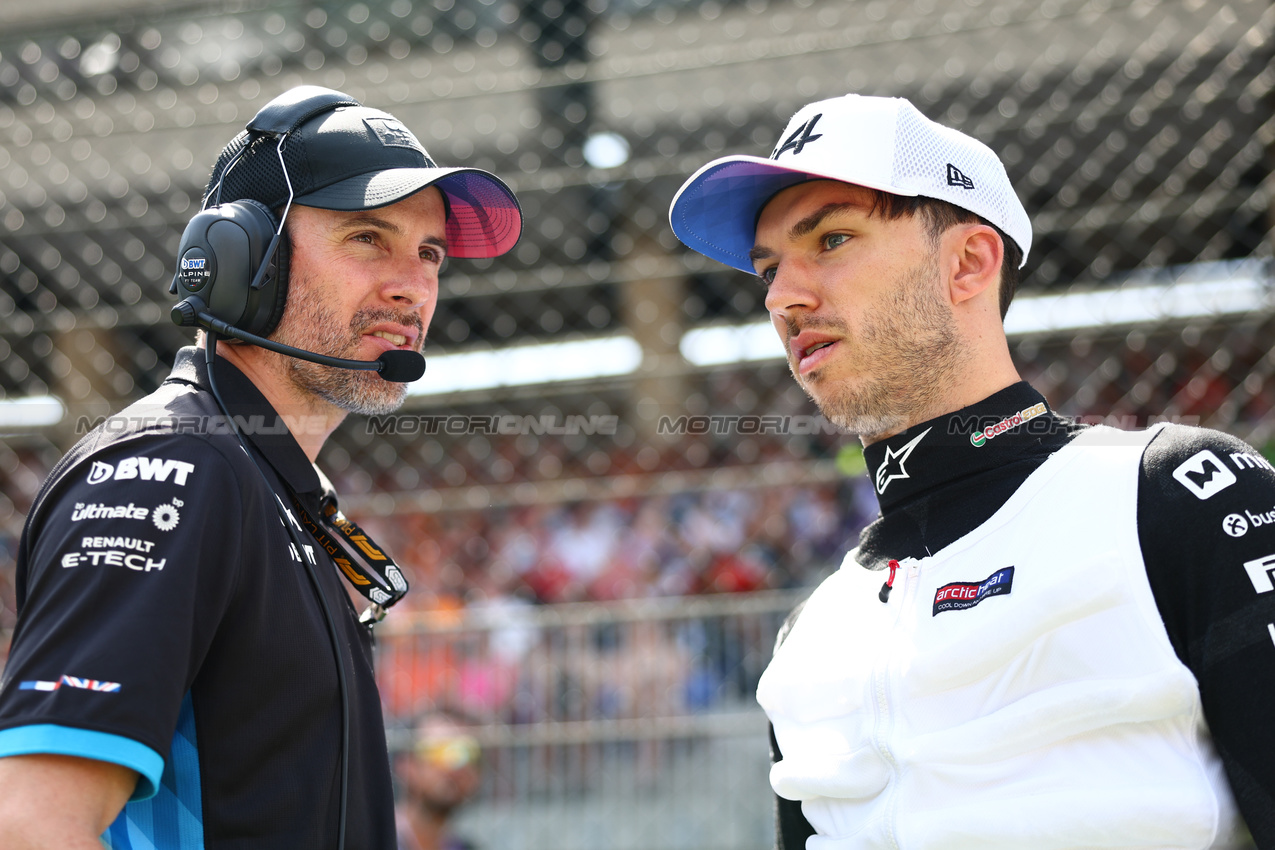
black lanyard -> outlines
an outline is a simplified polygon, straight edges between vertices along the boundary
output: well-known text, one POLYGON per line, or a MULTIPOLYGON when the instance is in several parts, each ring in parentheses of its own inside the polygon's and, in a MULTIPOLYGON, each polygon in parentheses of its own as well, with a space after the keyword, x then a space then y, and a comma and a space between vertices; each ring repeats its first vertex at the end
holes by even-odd
POLYGON ((290 499, 299 516, 302 525, 310 535, 329 555, 351 585, 372 604, 358 618, 364 623, 376 623, 384 619, 388 609, 398 602, 408 591, 408 583, 404 575, 387 553, 380 547, 356 524, 341 513, 334 498, 327 496, 321 502, 322 515, 319 522, 312 518, 296 495, 290 492, 290 499))

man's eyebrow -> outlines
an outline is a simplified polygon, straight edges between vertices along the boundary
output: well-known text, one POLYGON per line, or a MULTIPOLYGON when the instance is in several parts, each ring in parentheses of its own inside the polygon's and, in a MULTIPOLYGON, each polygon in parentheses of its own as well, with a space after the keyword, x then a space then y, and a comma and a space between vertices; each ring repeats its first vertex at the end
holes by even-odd
POLYGON ((340 224, 341 228, 373 227, 387 231, 395 235, 402 235, 402 229, 396 224, 380 217, 368 214, 361 214, 345 220, 340 224))
MULTIPOLYGON (((848 210, 865 210, 866 205, 854 202, 835 202, 826 204, 794 224, 789 230, 788 238, 794 240, 813 232, 825 218, 832 214, 848 210)), ((770 249, 760 245, 756 245, 749 251, 749 259, 754 262, 773 256, 774 252, 770 249)))
POLYGON ((865 204, 851 202, 833 202, 825 205, 797 222, 791 227, 788 235, 791 240, 807 235, 815 230, 826 217, 832 214, 848 210, 865 210, 865 204))
MULTIPOLYGON (((346 220, 341 225, 342 229, 354 229, 360 227, 374 227, 396 235, 403 235, 403 230, 397 224, 374 215, 362 214, 346 220)), ((424 238, 423 242, 441 248, 445 253, 447 249, 446 239, 442 237, 429 236, 424 238)))

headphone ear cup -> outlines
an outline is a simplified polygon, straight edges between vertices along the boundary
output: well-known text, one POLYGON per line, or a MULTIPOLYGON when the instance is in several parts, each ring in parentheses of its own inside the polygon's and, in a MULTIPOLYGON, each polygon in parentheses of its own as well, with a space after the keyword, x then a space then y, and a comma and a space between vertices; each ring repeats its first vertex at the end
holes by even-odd
POLYGON ((266 233, 257 230, 258 238, 263 234, 266 241, 252 254, 256 261, 253 270, 254 277, 263 263, 267 266, 259 290, 247 290, 244 316, 240 328, 255 335, 268 336, 276 327, 283 314, 288 292, 288 272, 290 253, 290 245, 286 234, 280 234, 275 250, 269 257, 264 255, 279 228, 279 223, 273 212, 263 204, 251 199, 242 199, 234 203, 252 209, 257 220, 267 225, 266 233))
POLYGON ((274 287, 274 303, 264 329, 259 335, 268 337, 277 327, 285 310, 290 282, 290 271, 291 249, 290 241, 286 229, 280 236, 275 253, 271 261, 275 267, 273 274, 276 280, 274 287))

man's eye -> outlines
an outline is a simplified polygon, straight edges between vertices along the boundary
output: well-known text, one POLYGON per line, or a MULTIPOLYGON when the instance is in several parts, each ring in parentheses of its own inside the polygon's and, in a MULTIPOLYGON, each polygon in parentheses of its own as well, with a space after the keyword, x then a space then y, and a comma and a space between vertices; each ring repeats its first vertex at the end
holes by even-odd
POLYGON ((777 273, 777 266, 773 266, 762 271, 757 276, 768 286, 773 283, 777 273))
POLYGON ((846 234, 840 233, 835 233, 826 235, 823 240, 825 249, 832 249, 848 241, 850 237, 846 234))

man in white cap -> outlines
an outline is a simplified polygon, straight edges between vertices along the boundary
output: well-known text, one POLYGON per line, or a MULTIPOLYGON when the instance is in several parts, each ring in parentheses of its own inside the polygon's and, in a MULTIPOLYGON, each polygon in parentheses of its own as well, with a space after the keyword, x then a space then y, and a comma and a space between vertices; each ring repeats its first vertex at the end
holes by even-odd
POLYGON ((684 244, 759 278, 796 380, 830 419, 860 436, 882 511, 855 548, 786 625, 757 694, 771 721, 780 848, 1010 848, 1275 846, 1275 737, 1269 717, 1275 685, 1275 468, 1247 444, 1218 432, 1175 425, 1134 432, 1082 427, 1058 414, 1017 374, 1001 324, 1031 244, 1030 222, 997 156, 979 141, 928 120, 907 100, 850 95, 807 105, 790 120, 770 157, 731 156, 706 165, 683 186, 671 208, 672 228, 684 244))

